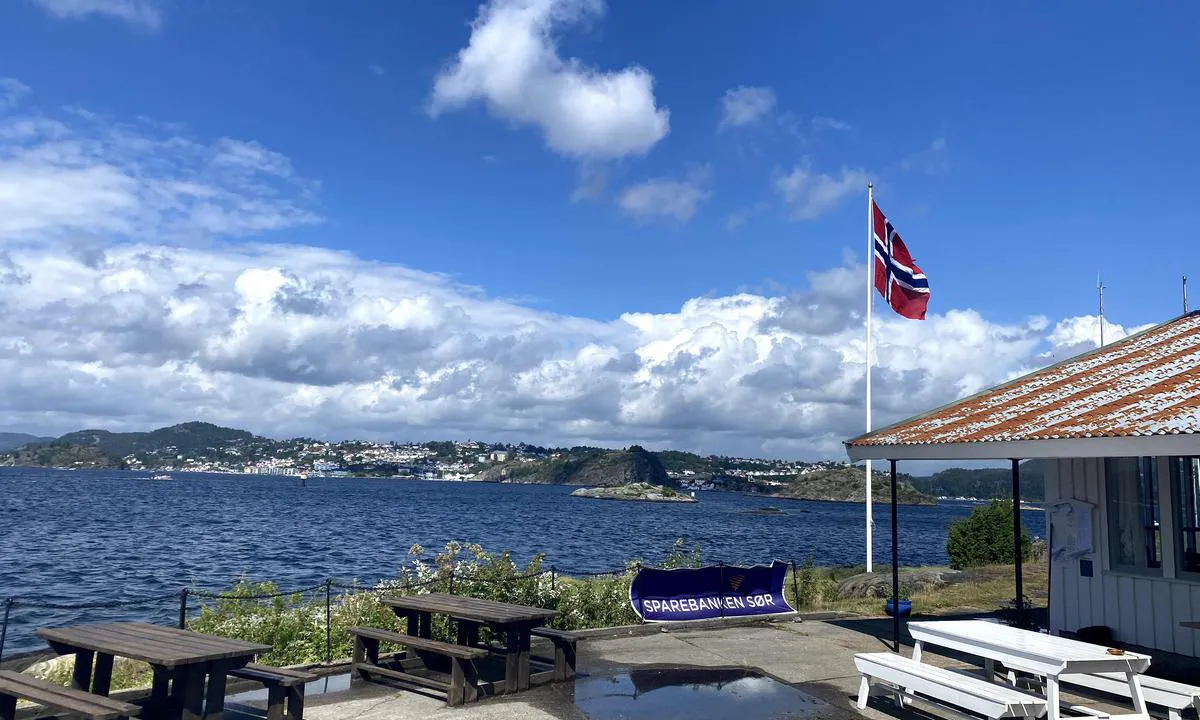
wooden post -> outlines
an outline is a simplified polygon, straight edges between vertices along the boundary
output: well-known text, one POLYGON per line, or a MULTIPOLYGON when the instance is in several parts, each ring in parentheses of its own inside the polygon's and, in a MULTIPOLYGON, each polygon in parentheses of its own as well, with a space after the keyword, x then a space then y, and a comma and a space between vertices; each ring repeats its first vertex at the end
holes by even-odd
POLYGON ((465 678, 463 670, 463 662, 461 658, 451 658, 451 675, 450 684, 448 692, 447 705, 452 706, 458 706, 464 704, 464 694, 465 678))
POLYGON ((1013 528, 1014 542, 1015 588, 1016 618, 1017 626, 1021 628, 1027 627, 1027 621, 1024 604, 1023 583, 1022 531, 1019 459, 1012 459, 1013 528))
POLYGON ((287 712, 286 716, 288 720, 301 720, 303 716, 304 704, 304 685, 300 685, 287 688, 287 712))
POLYGON ((17 698, 14 696, 0 696, 0 720, 15 720, 16 712, 16 706, 17 698))
POLYGON ((200 673, 201 683, 207 674, 207 683, 202 717, 206 720, 213 718, 223 718, 227 679, 227 673, 237 667, 224 662, 217 662, 202 668, 200 673))
POLYGON ((171 677, 166 669, 158 667, 153 667, 153 678, 151 695, 148 707, 152 708, 154 714, 164 713, 168 704, 169 698, 169 686, 171 681, 171 677))
POLYGON ((280 684, 271 684, 268 688, 268 697, 267 720, 284 720, 285 709, 286 705, 286 691, 280 684))
POLYGON ((205 669, 203 665, 191 665, 182 669, 175 682, 182 683, 182 690, 179 694, 182 700, 182 720, 202 720, 204 716, 205 682, 205 669))
POLYGON ((76 651, 72 683, 72 687, 77 690, 90 691, 93 665, 94 652, 90 650, 81 650, 76 651))
POLYGON ((114 658, 112 654, 98 653, 95 659, 95 665, 92 682, 91 692, 97 695, 108 696, 110 691, 114 658))
POLYGON ((900 625, 899 602, 899 565, 898 542, 897 460, 890 460, 891 510, 892 578, 893 624, 894 648, 895 652, 900 653, 900 625))
POLYGON ((365 662, 365 648, 364 639, 359 635, 355 634, 354 639, 352 655, 351 672, 351 678, 365 680, 369 679, 369 674, 359 665, 365 662))

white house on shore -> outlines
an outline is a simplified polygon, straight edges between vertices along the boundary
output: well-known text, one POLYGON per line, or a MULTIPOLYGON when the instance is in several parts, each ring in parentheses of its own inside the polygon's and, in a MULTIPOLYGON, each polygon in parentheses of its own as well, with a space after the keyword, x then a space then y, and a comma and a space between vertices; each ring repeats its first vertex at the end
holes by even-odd
POLYGON ((1045 462, 1046 508, 1051 547, 1050 628, 1055 634, 1092 626, 1108 626, 1118 642, 1194 656, 1200 655, 1200 632, 1180 623, 1200 621, 1200 313, 1191 313, 1127 338, 940 408, 846 442, 850 459, 915 460, 1041 459, 1045 462))

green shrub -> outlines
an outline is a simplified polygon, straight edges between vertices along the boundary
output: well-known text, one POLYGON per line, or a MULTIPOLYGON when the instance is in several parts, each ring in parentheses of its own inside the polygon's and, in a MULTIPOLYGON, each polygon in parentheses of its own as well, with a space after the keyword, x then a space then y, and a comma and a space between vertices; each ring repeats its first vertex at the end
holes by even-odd
MULTIPOLYGON (((1005 500, 995 500, 988 505, 975 508, 969 517, 956 521, 950 526, 947 547, 951 567, 958 569, 984 565, 1014 564, 1013 515, 1013 502, 1005 500)), ((1022 558, 1027 561, 1032 555, 1032 542, 1028 533, 1022 528, 1021 546, 1022 558)))
POLYGON ((784 586, 784 595, 796 610, 816 607, 837 598, 838 581, 832 569, 817 567, 811 554, 796 571, 793 577, 785 577, 784 586))
MULTIPOLYGON (((385 594, 445 592, 560 611, 550 626, 570 630, 637 624, 639 620, 629 602, 630 585, 638 564, 628 562, 625 571, 607 575, 573 578, 545 571, 543 556, 537 555, 525 566, 518 565, 508 552, 490 553, 479 545, 451 542, 431 557, 417 544, 410 549, 410 561, 399 570, 396 580, 385 580, 373 586, 350 585, 348 589, 339 588, 331 595, 329 633, 332 658, 349 657, 353 644, 347 628, 359 625, 401 630, 399 619, 378 599, 385 594)), ((256 582, 244 577, 235 581, 231 589, 215 596, 196 592, 201 599, 200 612, 189 620, 188 628, 205 633, 273 645, 272 652, 261 657, 259 661, 279 665, 322 662, 326 657, 325 589, 261 599, 255 596, 278 595, 278 586, 271 582, 256 582)), ((662 567, 699 567, 701 562, 699 547, 689 548, 679 539, 664 557, 662 567)), ((434 638, 450 641, 447 617, 435 614, 431 628, 434 638)), ((481 639, 489 639, 485 628, 481 639)))
POLYGON ((682 538, 678 537, 660 565, 663 569, 698 568, 703 565, 700 547, 697 543, 690 551, 682 538))

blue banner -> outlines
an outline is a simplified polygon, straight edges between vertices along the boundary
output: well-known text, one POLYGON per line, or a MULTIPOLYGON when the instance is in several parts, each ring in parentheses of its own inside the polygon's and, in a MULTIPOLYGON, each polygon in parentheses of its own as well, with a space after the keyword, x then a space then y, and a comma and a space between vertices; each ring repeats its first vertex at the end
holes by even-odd
POLYGON ((630 600, 635 612, 646 622, 678 621, 786 613, 795 612, 784 597, 783 586, 789 564, 775 560, 770 566, 760 565, 749 567, 727 566, 712 566, 694 569, 672 569, 641 568, 630 585, 630 600))

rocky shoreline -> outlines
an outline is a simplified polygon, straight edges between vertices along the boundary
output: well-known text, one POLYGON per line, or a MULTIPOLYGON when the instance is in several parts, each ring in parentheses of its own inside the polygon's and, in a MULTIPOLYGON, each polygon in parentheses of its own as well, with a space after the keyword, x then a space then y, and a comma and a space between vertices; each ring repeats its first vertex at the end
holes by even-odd
POLYGON ((581 488, 572 492, 571 496, 591 499, 657 502, 693 503, 698 502, 695 498, 680 493, 668 487, 646 483, 632 483, 625 485, 610 487, 581 488))

